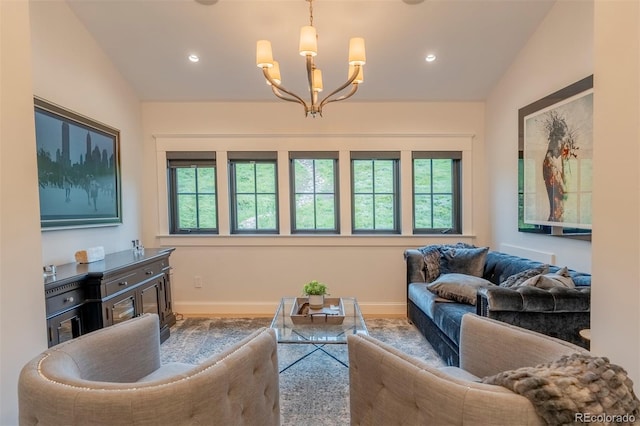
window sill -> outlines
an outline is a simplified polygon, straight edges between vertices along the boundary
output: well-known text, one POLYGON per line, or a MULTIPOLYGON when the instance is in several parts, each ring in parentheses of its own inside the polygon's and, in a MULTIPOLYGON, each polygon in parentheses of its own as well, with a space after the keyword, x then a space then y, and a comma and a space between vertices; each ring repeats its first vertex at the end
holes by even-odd
POLYGON ((276 247, 290 246, 301 247, 358 247, 387 246, 408 247, 417 247, 430 244, 458 242, 474 243, 475 235, 427 234, 421 235, 214 235, 156 235, 161 247, 195 247, 214 246, 237 247, 249 247, 253 246, 276 247))

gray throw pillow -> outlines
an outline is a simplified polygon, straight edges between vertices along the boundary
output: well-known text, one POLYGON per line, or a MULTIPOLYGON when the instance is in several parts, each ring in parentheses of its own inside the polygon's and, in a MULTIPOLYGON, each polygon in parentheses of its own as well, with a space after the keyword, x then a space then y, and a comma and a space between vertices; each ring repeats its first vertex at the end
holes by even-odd
POLYGON ((489 248, 484 246, 483 248, 449 248, 442 251, 442 256, 440 260, 440 274, 458 273, 470 275, 477 277, 482 277, 486 258, 489 248))
POLYGON ((440 297, 462 303, 476 305, 477 293, 477 289, 496 286, 489 281, 482 278, 460 273, 443 274, 433 282, 427 285, 427 289, 440 297))
POLYGON ((541 274, 530 278, 521 284, 521 286, 532 286, 544 289, 550 289, 556 287, 575 288, 575 284, 570 275, 567 267, 564 267, 554 273, 541 274))
POLYGON ((538 275, 545 274, 549 272, 549 265, 544 264, 538 267, 525 270, 510 276, 504 281, 499 284, 502 287, 508 288, 515 287, 519 286, 527 280, 538 275))

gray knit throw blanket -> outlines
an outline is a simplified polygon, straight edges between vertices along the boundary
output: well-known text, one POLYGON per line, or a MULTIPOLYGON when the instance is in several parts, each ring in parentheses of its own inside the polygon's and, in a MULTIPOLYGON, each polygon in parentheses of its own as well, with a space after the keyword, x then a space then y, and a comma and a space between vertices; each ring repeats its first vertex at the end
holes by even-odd
POLYGON ((622 367, 610 363, 608 358, 576 353, 553 362, 507 371, 482 379, 483 383, 500 385, 528 398, 534 406, 538 415, 550 425, 574 425, 588 423, 592 425, 619 425, 636 424, 640 419, 639 410, 640 402, 633 391, 633 382, 622 367))

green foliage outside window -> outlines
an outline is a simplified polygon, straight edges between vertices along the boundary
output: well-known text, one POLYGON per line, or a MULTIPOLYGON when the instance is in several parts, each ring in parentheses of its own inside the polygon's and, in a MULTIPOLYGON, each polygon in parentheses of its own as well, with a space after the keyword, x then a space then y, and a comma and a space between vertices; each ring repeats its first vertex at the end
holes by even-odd
POLYGON ((430 159, 413 159, 414 183, 414 229, 447 229, 454 228, 454 216, 453 159, 430 159))
POLYGON ((215 167, 181 167, 175 169, 175 191, 177 216, 175 220, 177 231, 191 231, 210 230, 217 229, 217 215, 216 182, 215 167))
POLYGON ((336 221, 337 215, 335 170, 336 163, 335 159, 294 159, 292 163, 294 171, 294 230, 299 231, 337 231, 337 225, 336 221))
MULTIPOLYGON (((353 231, 358 232, 399 232, 398 159, 352 159, 352 203, 353 231)), ((325 232, 338 233, 339 206, 337 188, 337 158, 296 159, 291 160, 292 174, 292 232, 325 232)), ((278 232, 277 166, 275 160, 248 161, 244 160, 235 160, 230 163, 232 218, 232 232, 278 232)), ((456 229, 457 216, 456 199, 457 195, 455 159, 447 158, 413 158, 413 202, 414 231, 435 232, 456 229)), ((172 166, 172 187, 171 194, 173 207, 172 232, 217 232, 218 225, 215 165, 172 166)), ((520 173, 519 178, 520 199, 522 196, 522 177, 520 173)))
POLYGON ((260 231, 277 231, 278 219, 276 181, 276 165, 274 161, 257 162, 251 161, 235 161, 233 165, 235 192, 231 195, 234 202, 235 222, 236 230, 241 231, 249 230, 260 231))
POLYGON ((397 160, 382 159, 362 160, 352 160, 353 180, 353 226, 354 230, 398 231, 397 226, 397 170, 397 160))

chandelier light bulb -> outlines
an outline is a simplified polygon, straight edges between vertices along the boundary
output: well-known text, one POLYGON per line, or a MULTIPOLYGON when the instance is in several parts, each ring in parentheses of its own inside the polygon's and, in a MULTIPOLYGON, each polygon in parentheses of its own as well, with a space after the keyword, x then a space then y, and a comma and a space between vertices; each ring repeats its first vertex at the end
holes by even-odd
MULTIPOLYGON (((278 85, 281 83, 281 77, 279 64, 277 61, 273 61, 273 65, 272 67, 268 69, 268 72, 274 82, 278 85)), ((268 85, 272 85, 270 81, 266 80, 268 85)))
POLYGON ((316 29, 312 26, 303 26, 300 31, 299 52, 301 56, 311 55, 312 56, 317 56, 317 34, 316 29))
POLYGON ((314 69, 313 72, 313 91, 316 92, 322 92, 323 89, 322 74, 320 69, 314 69))
POLYGON ((257 42, 256 57, 256 62, 258 67, 262 68, 266 67, 269 68, 273 66, 273 55, 272 53, 271 42, 267 40, 260 40, 257 42))
POLYGON ((365 45, 364 38, 359 37, 355 37, 350 39, 349 48, 349 65, 365 65, 366 61, 365 45))

